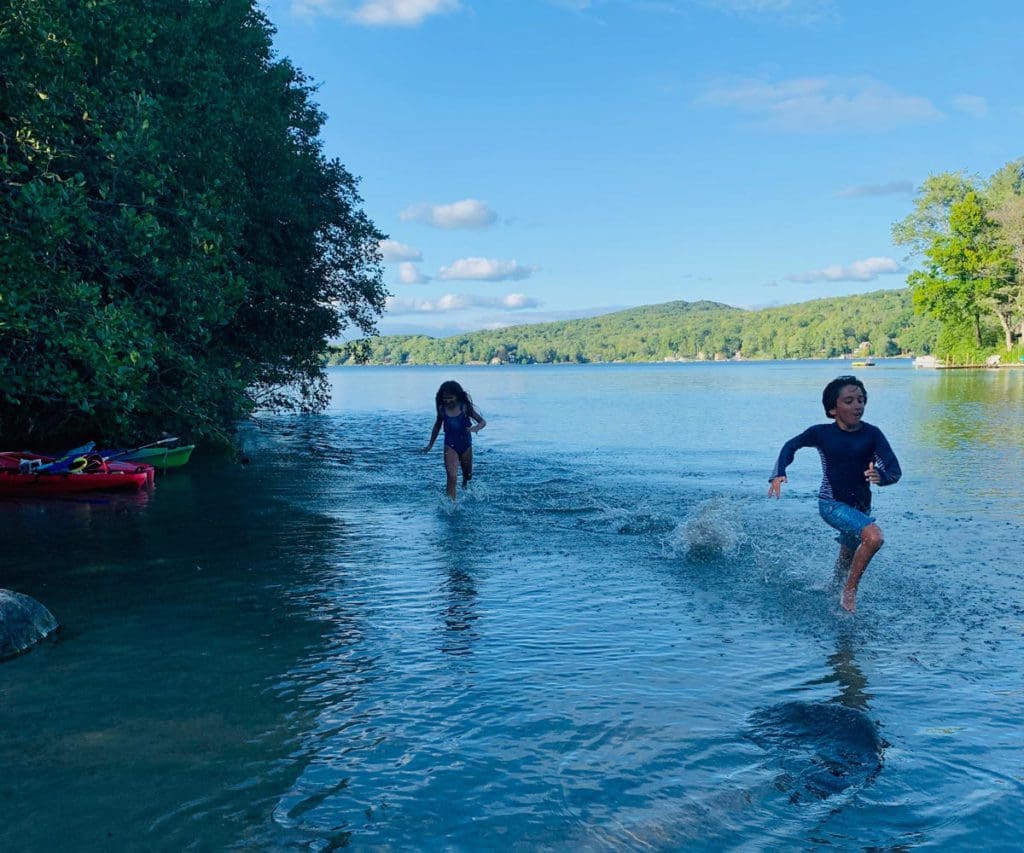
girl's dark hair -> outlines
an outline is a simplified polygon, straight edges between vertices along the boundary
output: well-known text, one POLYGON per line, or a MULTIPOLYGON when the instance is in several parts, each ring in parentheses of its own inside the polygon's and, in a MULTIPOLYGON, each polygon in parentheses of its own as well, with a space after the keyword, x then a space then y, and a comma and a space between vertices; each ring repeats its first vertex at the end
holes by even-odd
POLYGON ((866 389, 863 383, 853 375, 844 375, 836 378, 831 381, 825 386, 822 396, 822 402, 826 416, 832 417, 831 411, 836 408, 840 392, 843 387, 850 385, 858 386, 863 393, 866 404, 868 396, 866 389))
POLYGON ((435 405, 439 408, 443 405, 442 398, 447 395, 455 396, 458 401, 466 407, 466 414, 478 414, 470 396, 462 387, 459 383, 453 380, 448 380, 441 384, 435 396, 435 405))

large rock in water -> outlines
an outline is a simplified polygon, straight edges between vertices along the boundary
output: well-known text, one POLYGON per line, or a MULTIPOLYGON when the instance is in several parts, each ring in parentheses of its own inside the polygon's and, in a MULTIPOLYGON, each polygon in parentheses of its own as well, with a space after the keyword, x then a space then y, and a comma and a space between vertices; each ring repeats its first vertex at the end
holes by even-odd
POLYGON ((59 627, 56 619, 44 606, 29 596, 0 588, 0 661, 15 656, 25 651, 55 631, 59 627))

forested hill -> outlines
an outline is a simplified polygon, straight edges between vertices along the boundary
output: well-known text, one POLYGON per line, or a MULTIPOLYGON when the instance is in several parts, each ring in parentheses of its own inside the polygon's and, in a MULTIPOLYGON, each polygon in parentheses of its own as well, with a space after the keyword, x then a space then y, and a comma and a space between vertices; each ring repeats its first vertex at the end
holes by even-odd
MULTIPOLYGON (((442 338, 422 336, 385 336, 369 340, 369 364, 456 364, 482 362, 536 363, 634 361, 747 358, 759 359, 832 357, 854 352, 879 356, 930 352, 940 329, 937 321, 914 314, 910 290, 900 289, 846 297, 821 299, 787 306, 748 310, 713 302, 672 302, 631 309, 585 319, 511 327, 442 338)), ((330 364, 344 364, 353 359, 345 349, 333 349, 329 355, 330 364)))

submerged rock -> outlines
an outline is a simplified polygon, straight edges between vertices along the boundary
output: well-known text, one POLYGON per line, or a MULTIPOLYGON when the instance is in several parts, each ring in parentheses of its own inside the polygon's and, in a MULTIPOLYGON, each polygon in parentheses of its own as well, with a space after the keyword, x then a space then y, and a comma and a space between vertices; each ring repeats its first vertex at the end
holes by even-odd
POLYGON ((53 615, 41 604, 29 596, 0 588, 0 661, 15 656, 27 650, 38 642, 54 632, 59 626, 53 615))
POLYGON ((746 736, 765 750, 768 756, 766 763, 779 772, 775 779, 776 789, 789 793, 792 802, 827 799, 850 788, 859 789, 871 784, 882 769, 886 744, 875 724, 863 711, 834 702, 810 702, 792 701, 761 710, 752 715, 746 736))

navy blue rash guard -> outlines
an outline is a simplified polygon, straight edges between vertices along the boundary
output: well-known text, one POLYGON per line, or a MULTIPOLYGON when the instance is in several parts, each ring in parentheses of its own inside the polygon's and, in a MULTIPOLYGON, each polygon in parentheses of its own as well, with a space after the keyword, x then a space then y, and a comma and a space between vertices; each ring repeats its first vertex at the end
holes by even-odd
POLYGON ((866 513, 870 511, 871 503, 870 485, 863 475, 872 461, 879 474, 882 487, 899 481, 902 473, 897 459, 884 435, 878 428, 862 421, 859 430, 848 432, 841 429, 834 422, 812 426, 784 444, 776 462, 771 479, 785 475, 786 469, 792 462, 798 449, 811 446, 818 450, 822 464, 823 479, 818 494, 820 499, 839 501, 866 513))

